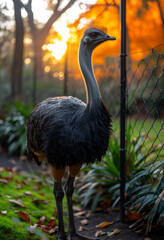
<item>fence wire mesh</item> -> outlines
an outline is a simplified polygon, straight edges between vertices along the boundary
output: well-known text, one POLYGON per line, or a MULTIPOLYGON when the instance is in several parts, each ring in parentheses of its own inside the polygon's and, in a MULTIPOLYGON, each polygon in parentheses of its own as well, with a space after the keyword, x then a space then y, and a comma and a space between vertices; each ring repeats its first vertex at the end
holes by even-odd
POLYGON ((158 223, 162 218, 164 222, 164 120, 164 97, 163 93, 164 85, 164 54, 160 52, 164 44, 152 49, 150 54, 149 54, 143 59, 139 61, 133 61, 134 55, 129 54, 127 58, 127 128, 127 139, 130 139, 129 144, 127 141, 126 170, 126 190, 129 194, 130 198, 129 202, 131 209, 135 209, 143 214, 145 220, 147 220, 147 231, 150 231, 152 223, 157 216, 158 223), (145 211, 145 209, 149 209, 149 211, 145 211))

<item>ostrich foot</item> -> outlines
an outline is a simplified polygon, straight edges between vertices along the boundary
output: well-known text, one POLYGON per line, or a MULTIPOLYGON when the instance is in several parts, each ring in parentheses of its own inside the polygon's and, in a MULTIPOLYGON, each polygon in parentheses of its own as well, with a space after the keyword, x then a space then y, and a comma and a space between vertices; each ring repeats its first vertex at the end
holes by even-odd
POLYGON ((74 233, 68 233, 68 235, 67 240, 99 240, 99 238, 88 237, 84 235, 79 234, 81 233, 76 232, 74 233))
POLYGON ((57 236, 57 240, 67 240, 66 234, 62 232, 63 233, 58 233, 57 236))

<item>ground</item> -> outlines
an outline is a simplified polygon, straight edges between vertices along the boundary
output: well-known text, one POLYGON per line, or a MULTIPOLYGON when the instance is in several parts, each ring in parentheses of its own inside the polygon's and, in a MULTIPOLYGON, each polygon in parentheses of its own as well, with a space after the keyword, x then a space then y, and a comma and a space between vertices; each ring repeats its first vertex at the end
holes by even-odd
MULTIPOLYGON (((100 239, 101 240, 109 239, 114 240, 164 240, 164 232, 160 231, 149 234, 149 236, 145 236, 144 234, 139 234, 131 229, 129 227, 130 223, 121 223, 119 219, 120 213, 119 215, 119 211, 115 212, 111 211, 107 213, 108 212, 99 211, 91 214, 89 210, 90 209, 79 209, 75 207, 76 212, 75 215, 75 221, 77 229, 84 235, 90 237, 94 237, 97 235, 100 239), (109 225, 105 227, 105 225, 101 223, 105 222, 109 224, 109 225), (103 225, 98 228, 99 224, 103 225)), ((37 172, 38 167, 34 164, 31 162, 22 160, 25 158, 12 157, 8 157, 5 153, 0 152, 0 167, 17 167, 19 171, 20 170, 24 169, 22 170, 37 172)))
MULTIPOLYGON (((108 239, 115 240, 164 240, 164 232, 162 233, 161 231, 157 233, 157 232, 149 234, 149 236, 145 236, 144 234, 139 234, 129 228, 129 224, 125 223, 121 223, 119 220, 119 212, 112 212, 106 213, 100 212, 96 212, 91 215, 88 219, 88 224, 84 226, 83 225, 83 229, 82 233, 86 236, 95 237, 95 233, 99 231, 111 233, 115 231, 113 230, 118 230, 119 233, 114 235, 110 237, 107 236, 107 234, 100 236, 100 240, 104 240, 108 239), (104 228, 96 228, 97 225, 106 221, 108 222, 112 222, 114 223, 104 228)), ((76 223, 78 227, 82 226, 81 221, 85 219, 86 218, 82 217, 80 218, 76 218, 76 223)))

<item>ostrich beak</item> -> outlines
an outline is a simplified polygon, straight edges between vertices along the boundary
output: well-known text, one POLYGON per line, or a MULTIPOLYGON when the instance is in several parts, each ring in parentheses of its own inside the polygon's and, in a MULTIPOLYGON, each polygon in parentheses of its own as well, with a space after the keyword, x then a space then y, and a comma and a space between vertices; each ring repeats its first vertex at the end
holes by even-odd
POLYGON ((116 40, 116 38, 108 35, 106 35, 106 39, 109 40, 116 40))

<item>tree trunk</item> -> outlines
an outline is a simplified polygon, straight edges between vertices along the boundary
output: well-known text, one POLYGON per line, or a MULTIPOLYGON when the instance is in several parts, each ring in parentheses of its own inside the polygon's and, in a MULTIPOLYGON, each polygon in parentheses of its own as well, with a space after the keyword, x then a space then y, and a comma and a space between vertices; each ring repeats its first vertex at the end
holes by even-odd
POLYGON ((13 0, 14 5, 15 23, 15 46, 14 50, 13 63, 11 73, 11 94, 12 100, 19 99, 17 100, 21 100, 22 98, 22 81, 23 63, 23 57, 24 47, 23 43, 24 35, 24 27, 22 18, 21 13, 21 6, 18 0, 13 0))
POLYGON ((42 65, 42 46, 44 43, 44 41, 39 40, 35 39, 34 42, 34 57, 35 65, 34 63, 37 78, 41 77, 43 72, 42 65))
POLYGON ((42 42, 38 37, 33 38, 35 39, 33 45, 34 43, 34 58, 33 75, 33 103, 35 106, 36 102, 36 89, 37 79, 41 77, 43 73, 42 62, 42 46, 44 42, 44 40, 42 44, 42 42), (38 40, 36 39, 38 38, 38 40))

